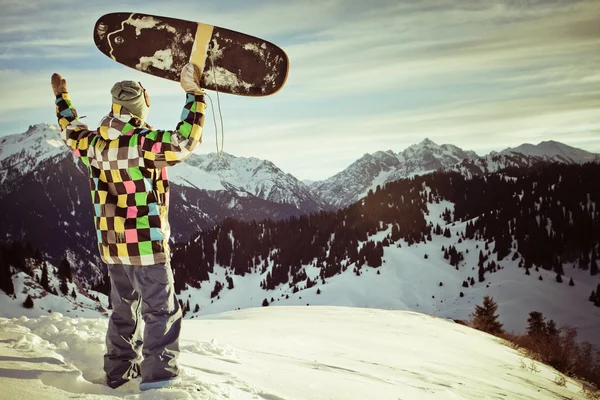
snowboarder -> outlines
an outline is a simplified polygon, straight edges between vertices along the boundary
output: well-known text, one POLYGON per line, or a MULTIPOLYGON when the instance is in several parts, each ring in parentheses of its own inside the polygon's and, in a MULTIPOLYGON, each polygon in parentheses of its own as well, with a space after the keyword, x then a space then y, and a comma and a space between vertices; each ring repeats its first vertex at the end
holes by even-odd
POLYGON ((51 83, 56 99, 56 108, 63 141, 88 168, 99 249, 102 261, 107 264, 111 283, 110 297, 113 310, 109 321, 106 339, 107 352, 104 357, 104 368, 107 386, 116 388, 136 377, 141 376, 140 390, 144 390, 169 386, 177 382, 179 374, 178 357, 182 312, 174 291, 174 279, 170 264, 168 208, 169 204, 169 185, 166 168, 187 158, 201 141, 205 107, 204 92, 200 85, 200 70, 191 63, 182 68, 180 83, 186 94, 186 101, 179 124, 174 131, 153 130, 146 122, 150 104, 148 94, 141 84, 133 81, 117 82, 112 89, 112 110, 101 122, 98 130, 91 130, 80 120, 67 92, 66 81, 58 74, 52 74, 51 83), (143 318, 145 329, 140 326, 143 318))

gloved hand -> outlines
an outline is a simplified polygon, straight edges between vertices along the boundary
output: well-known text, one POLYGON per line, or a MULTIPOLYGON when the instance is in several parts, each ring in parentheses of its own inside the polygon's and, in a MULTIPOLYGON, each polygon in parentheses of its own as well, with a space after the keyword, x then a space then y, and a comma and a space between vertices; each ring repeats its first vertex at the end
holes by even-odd
POLYGON ((51 85, 55 96, 61 93, 67 92, 66 80, 62 78, 62 77, 59 73, 54 73, 51 78, 51 85))
POLYGON ((197 66, 193 63, 189 63, 184 66, 181 72, 180 77, 180 82, 181 86, 185 91, 187 93, 193 93, 199 95, 204 95, 205 93, 200 84, 201 72, 197 66))

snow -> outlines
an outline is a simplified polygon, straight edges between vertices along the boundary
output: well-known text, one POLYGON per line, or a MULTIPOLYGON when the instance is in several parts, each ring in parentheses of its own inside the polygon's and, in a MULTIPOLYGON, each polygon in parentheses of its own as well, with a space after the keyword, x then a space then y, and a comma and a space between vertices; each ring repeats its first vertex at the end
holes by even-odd
MULTIPOLYGON (((7 318, 22 317, 22 316, 34 318, 53 312, 57 311, 68 316, 92 318, 104 315, 102 311, 98 309, 98 303, 81 294, 75 283, 68 282, 68 296, 56 296, 46 292, 38 283, 34 282, 32 278, 24 273, 21 272, 12 276, 16 299, 11 298, 0 290, 0 304, 3 306, 0 312, 0 316, 7 318), (34 301, 35 308, 27 309, 21 306, 27 297, 27 295, 31 295, 34 301), (77 293, 77 299, 71 299, 70 294, 74 288, 77 293)), ((50 271, 50 285, 58 290, 60 283, 50 271)), ((91 292, 95 295, 100 298, 100 302, 105 308, 108 304, 108 300, 105 295, 94 292, 91 292)), ((38 269, 35 272, 39 279, 42 270, 38 269)), ((48 268, 52 271, 55 268, 50 264, 48 268)))
POLYGON ((124 398, 129 399, 261 399, 278 400, 309 399, 379 399, 478 399, 489 398, 532 399, 585 399, 581 392, 582 384, 568 377, 562 387, 554 382, 561 374, 549 367, 528 359, 518 352, 499 343, 496 338, 450 321, 412 312, 338 307, 265 307, 231 312, 183 321, 180 359, 182 383, 176 387, 140 393, 138 378, 115 390, 102 385, 102 361, 107 318, 70 318, 57 313, 38 318, 0 319, 0 383, 5 397, 15 399, 32 398, 57 399, 79 397, 94 399, 124 398))
POLYGON ((293 204, 300 208, 300 202, 312 199, 308 189, 304 184, 292 176, 283 172, 270 162, 252 157, 248 158, 236 157, 226 153, 220 157, 215 153, 201 155, 195 154, 186 159, 186 164, 190 165, 217 177, 223 186, 236 193, 240 197, 246 197, 250 194, 257 197, 279 203, 293 204))
POLYGON ((209 173, 201 169, 186 163, 180 163, 168 169, 168 177, 171 182, 179 185, 197 188, 201 190, 214 191, 225 190, 225 188, 221 182, 221 180, 218 175, 209 173))
POLYGON ((64 144, 60 139, 60 131, 57 126, 46 124, 39 124, 30 127, 25 133, 11 135, 0 138, 0 165, 4 168, 10 166, 2 164, 6 163, 13 167, 18 164, 23 175, 32 171, 43 161, 68 152, 68 150, 64 144))

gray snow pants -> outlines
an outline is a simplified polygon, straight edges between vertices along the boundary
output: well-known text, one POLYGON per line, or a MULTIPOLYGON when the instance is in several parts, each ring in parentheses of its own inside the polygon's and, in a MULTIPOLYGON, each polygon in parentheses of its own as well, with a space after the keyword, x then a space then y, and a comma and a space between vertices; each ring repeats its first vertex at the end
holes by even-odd
POLYGON ((180 306, 175 294, 173 273, 169 264, 158 264, 148 266, 108 265, 111 287, 110 295, 113 311, 109 321, 106 339, 107 352, 104 357, 104 370, 109 384, 121 384, 140 375, 143 382, 159 381, 172 378, 179 375, 179 367, 177 361, 179 353, 179 339, 182 316, 180 306))

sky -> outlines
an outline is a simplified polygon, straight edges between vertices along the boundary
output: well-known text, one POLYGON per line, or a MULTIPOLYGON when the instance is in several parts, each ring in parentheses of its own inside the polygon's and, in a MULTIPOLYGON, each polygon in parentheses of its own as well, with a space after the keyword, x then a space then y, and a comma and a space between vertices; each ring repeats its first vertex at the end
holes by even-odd
MULTIPOLYGON (((323 180, 341 171, 364 154, 384 150, 398 152, 427 138, 437 143, 451 143, 481 155, 526 143, 554 140, 600 154, 600 0, 429 0, 425 2, 381 0, 260 1, 224 0, 84 2, 72 0, 1 0, 0 31, 0 83, 5 95, 0 98, 0 136, 25 132, 30 124, 57 123, 49 77, 57 71, 67 80, 70 95, 78 112, 92 128, 110 110, 110 87, 119 80, 140 80, 151 95, 152 104, 148 122, 159 129, 175 129, 185 99, 180 85, 136 71, 114 62, 96 49, 91 32, 97 19, 105 13, 130 11, 192 20, 236 30, 271 41, 284 49, 291 60, 288 81, 281 92, 263 99, 220 95, 224 129, 224 150, 234 156, 266 159, 300 179, 323 180)), ((205 123, 204 140, 197 153, 216 152, 216 132, 210 110, 205 123)))

